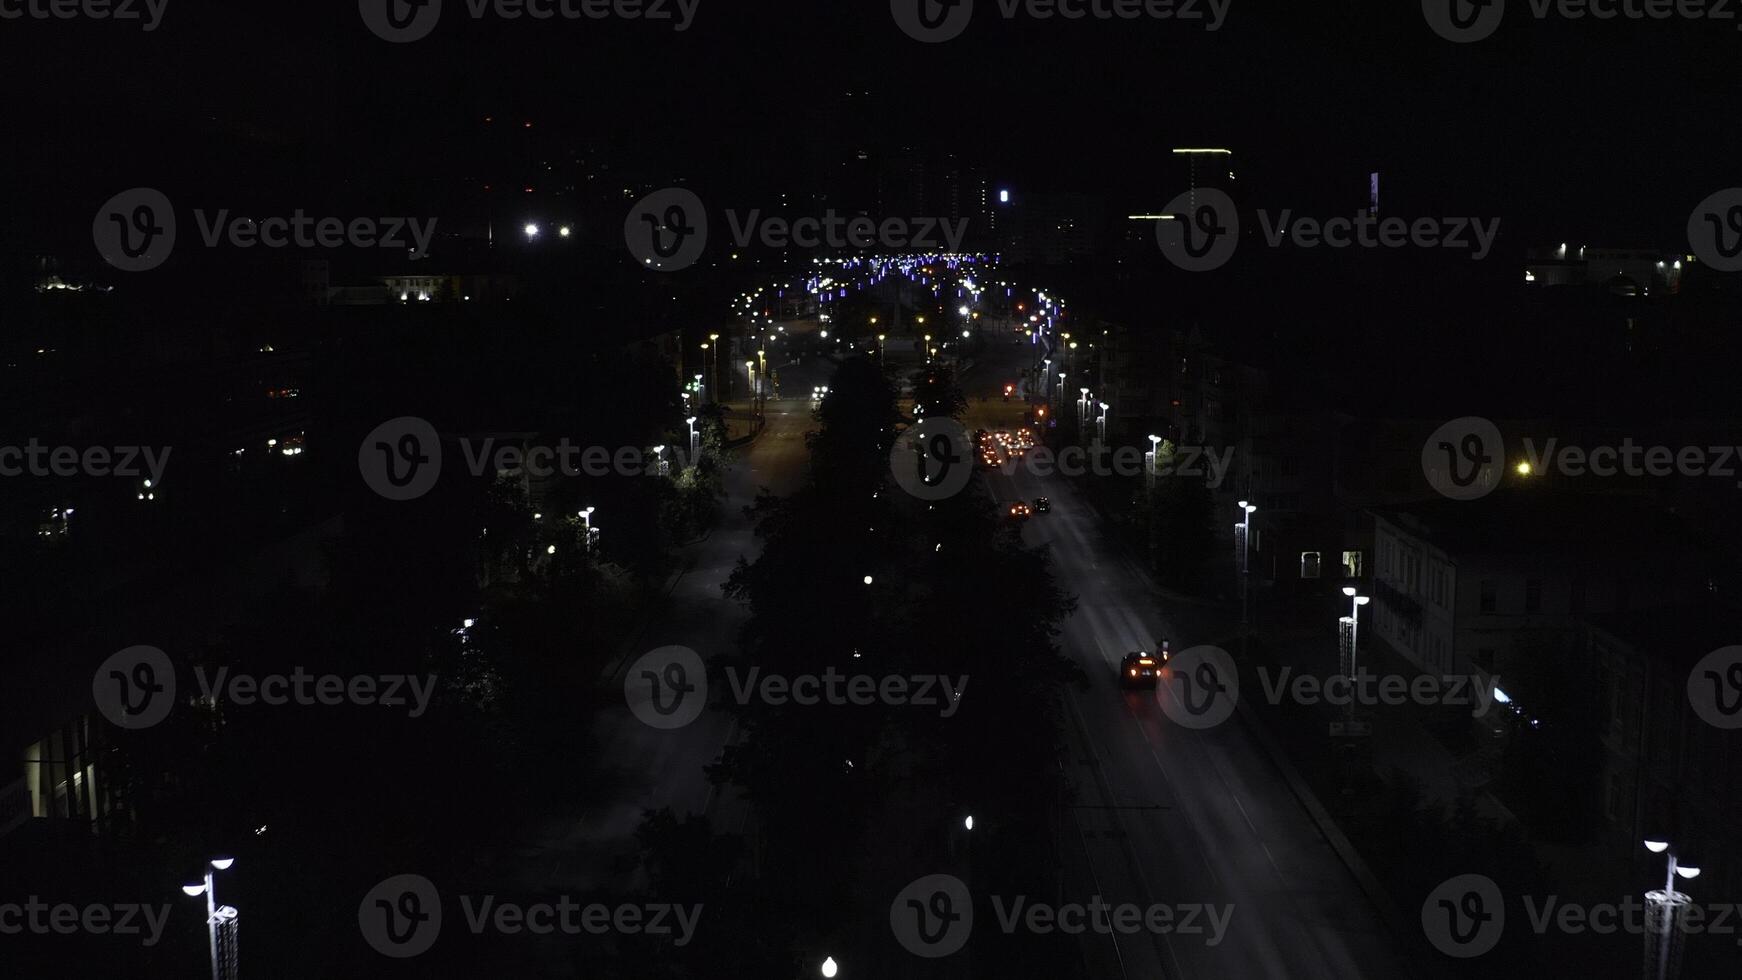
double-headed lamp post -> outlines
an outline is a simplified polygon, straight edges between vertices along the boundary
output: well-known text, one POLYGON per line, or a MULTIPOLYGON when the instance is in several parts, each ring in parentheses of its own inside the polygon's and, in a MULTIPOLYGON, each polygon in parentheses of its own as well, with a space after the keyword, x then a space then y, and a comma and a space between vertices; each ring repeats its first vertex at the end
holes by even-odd
POLYGON ((1152 479, 1159 475, 1159 446, 1163 439, 1160 435, 1150 434, 1147 438, 1152 443, 1152 448, 1149 454, 1150 464, 1150 475, 1152 479))
POLYGON ((1659 838, 1642 841, 1651 853, 1667 855, 1668 865, 1664 890, 1647 892, 1647 942, 1657 942, 1654 975, 1658 980, 1671 980, 1679 970, 1679 947, 1685 936, 1685 910, 1691 903, 1691 898, 1675 889, 1676 877, 1691 880, 1701 875, 1701 868, 1680 864, 1669 840, 1659 838))
POLYGON ((218 906, 215 897, 214 871, 230 870, 234 863, 234 858, 219 858, 209 861, 202 882, 183 886, 184 894, 190 897, 206 895, 209 953, 212 980, 233 980, 236 972, 233 968, 235 960, 233 945, 230 960, 233 969, 226 971, 221 970, 218 941, 218 932, 221 922, 226 928, 235 929, 239 917, 235 909, 227 906, 218 906))
POLYGON ((690 465, 694 466, 699 459, 699 434, 695 427, 698 417, 692 416, 685 419, 689 429, 690 465))

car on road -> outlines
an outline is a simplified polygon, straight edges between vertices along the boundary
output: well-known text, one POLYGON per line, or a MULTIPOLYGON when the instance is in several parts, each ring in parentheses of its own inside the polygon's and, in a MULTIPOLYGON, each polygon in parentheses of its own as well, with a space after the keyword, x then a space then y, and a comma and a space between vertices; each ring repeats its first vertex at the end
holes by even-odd
POLYGON ((1010 504, 1008 508, 1007 513, 1010 519, 1018 521, 1026 520, 1032 516, 1032 508, 1027 503, 1018 501, 1010 504))
POLYGON ((1119 677, 1122 687, 1154 687, 1158 681, 1163 665, 1162 659, 1146 651, 1135 651, 1125 654, 1121 661, 1119 677))
POLYGON ((1038 513, 1049 513, 1051 509, 1051 502, 1049 497, 1038 497, 1034 502, 1033 509, 1038 513))

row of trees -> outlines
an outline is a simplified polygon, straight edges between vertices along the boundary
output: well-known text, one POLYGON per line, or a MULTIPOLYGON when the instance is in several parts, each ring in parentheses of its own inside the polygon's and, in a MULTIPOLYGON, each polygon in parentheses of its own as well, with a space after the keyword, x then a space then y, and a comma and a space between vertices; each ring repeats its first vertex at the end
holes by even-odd
MULTIPOLYGON (((865 971, 911 976, 920 962, 892 945, 888 905, 907 882, 930 873, 954 873, 984 892, 1047 893, 1056 869, 1050 828, 1059 796, 1057 690, 1078 672, 1055 648, 1056 630, 1075 604, 1054 582, 1042 553, 1023 547, 977 483, 953 499, 929 503, 905 494, 891 478, 890 450, 905 423, 891 382, 870 358, 853 358, 837 369, 809 440, 810 472, 806 486, 787 498, 762 497, 754 507, 762 553, 739 566, 724 588, 751 611, 736 656, 714 666, 779 675, 948 676, 960 699, 933 688, 937 704, 770 705, 753 698, 739 710, 743 735, 711 772, 716 781, 741 789, 755 810, 754 830, 743 840, 717 838, 707 826, 656 813, 643 830, 652 874, 686 869, 685 886, 712 896, 732 891, 728 914, 710 924, 688 956, 715 975, 789 975, 814 969, 826 952, 865 971), (976 817, 971 851, 962 844, 967 815, 976 817)), ((973 946, 972 973, 1032 973, 1050 957, 1075 956, 1069 944, 1034 949, 1019 942, 973 946)), ((960 411, 964 401, 946 369, 915 378, 928 417, 960 411)))

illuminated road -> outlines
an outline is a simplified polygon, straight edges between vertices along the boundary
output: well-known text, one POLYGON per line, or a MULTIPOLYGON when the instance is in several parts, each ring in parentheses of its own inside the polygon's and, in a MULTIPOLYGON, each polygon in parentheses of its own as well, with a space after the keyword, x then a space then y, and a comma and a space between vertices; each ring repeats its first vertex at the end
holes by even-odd
MULTIPOLYGON (((1192 731, 1171 723, 1148 693, 1121 691, 1115 677, 1121 655, 1169 637, 1176 651, 1200 642, 1225 642, 1223 637, 1190 635, 1187 620, 1208 618, 1199 609, 1168 609, 1146 572, 1111 543, 1095 514, 1058 475, 1040 477, 1019 468, 1013 474, 988 470, 987 487, 998 502, 1049 496, 1053 512, 1034 515, 1022 532, 1026 543, 1049 547, 1058 579, 1080 602, 1061 635, 1061 646, 1090 674, 1090 690, 1067 693, 1068 774, 1080 790, 1066 863, 1071 901, 1087 902, 1097 892, 1110 902, 1143 906, 1205 904, 1233 907, 1225 938, 1212 947, 1209 935, 1132 935, 1092 938, 1084 943, 1090 975, 1173 978, 1302 978, 1391 980, 1411 973, 1393 959, 1389 938, 1357 884, 1238 716, 1209 731, 1192 731)), ((998 397, 1000 383, 1017 377, 1027 346, 1001 345, 968 374, 968 430, 1018 427, 1024 407, 998 397)))

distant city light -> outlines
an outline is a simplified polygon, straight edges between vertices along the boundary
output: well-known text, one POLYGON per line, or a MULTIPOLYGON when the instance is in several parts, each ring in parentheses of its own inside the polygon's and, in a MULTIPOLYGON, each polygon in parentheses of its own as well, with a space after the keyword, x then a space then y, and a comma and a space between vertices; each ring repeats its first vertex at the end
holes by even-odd
POLYGON ((538 237, 540 230, 538 225, 529 223, 524 227, 524 233, 528 239, 534 239, 538 237))

